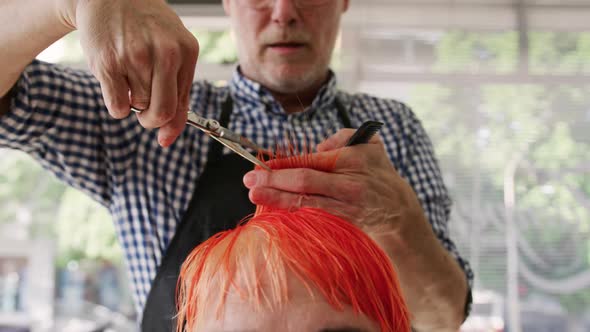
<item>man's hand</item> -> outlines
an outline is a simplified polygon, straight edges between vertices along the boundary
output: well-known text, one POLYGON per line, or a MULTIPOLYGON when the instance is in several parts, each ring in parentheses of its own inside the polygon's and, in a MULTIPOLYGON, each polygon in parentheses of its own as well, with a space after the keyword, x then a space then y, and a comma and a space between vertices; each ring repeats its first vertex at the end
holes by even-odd
POLYGON ((378 137, 373 137, 369 143, 342 148, 353 133, 353 129, 343 129, 317 146, 318 152, 311 158, 334 158, 334 154, 338 154, 335 168, 330 172, 323 172, 311 169, 294 169, 276 170, 272 172, 260 171, 252 171, 245 176, 244 183, 250 190, 249 196, 252 203, 283 208, 289 208, 303 206, 317 207, 342 216, 364 229, 368 233, 381 230, 398 231, 402 225, 399 221, 409 219, 405 217, 416 215, 424 217, 419 201, 408 183, 400 177, 388 158, 382 142, 378 137))
POLYGON ((353 133, 351 129, 343 129, 318 146, 318 153, 311 155, 322 163, 321 158, 328 160, 337 156, 336 166, 330 173, 307 169, 289 169, 268 171, 252 171, 245 175, 244 183, 250 190, 249 197, 253 203, 282 208, 305 206, 316 207, 341 216, 359 226, 388 254, 395 266, 403 292, 413 317, 412 326, 416 331, 457 331, 463 319, 467 289, 466 277, 456 261, 440 243, 426 217, 415 193, 408 183, 401 178, 391 163, 379 138, 373 138, 369 143, 341 148, 353 133))
POLYGON ((131 106, 145 111, 138 115, 140 124, 147 128, 160 128, 157 139, 161 145, 168 146, 178 137, 185 125, 189 105, 190 91, 199 50, 198 43, 191 33, 185 28, 180 19, 163 0, 62 0, 64 5, 63 20, 80 31, 81 44, 88 59, 90 69, 100 82, 105 102, 110 114, 117 119, 129 116, 131 106))

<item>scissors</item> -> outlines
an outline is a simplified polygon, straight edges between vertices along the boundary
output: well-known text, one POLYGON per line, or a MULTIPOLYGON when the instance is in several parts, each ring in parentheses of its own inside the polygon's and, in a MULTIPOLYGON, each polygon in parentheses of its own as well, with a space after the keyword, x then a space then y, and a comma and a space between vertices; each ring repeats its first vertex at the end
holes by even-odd
MULTIPOLYGON (((261 167, 266 170, 271 171, 271 168, 264 163, 248 151, 246 148, 249 148, 258 152, 265 151, 246 138, 220 125, 218 121, 202 117, 191 111, 189 111, 186 123, 201 130, 214 139, 249 161, 261 167)), ((140 113, 143 111, 132 107, 131 110, 136 113, 140 113)))

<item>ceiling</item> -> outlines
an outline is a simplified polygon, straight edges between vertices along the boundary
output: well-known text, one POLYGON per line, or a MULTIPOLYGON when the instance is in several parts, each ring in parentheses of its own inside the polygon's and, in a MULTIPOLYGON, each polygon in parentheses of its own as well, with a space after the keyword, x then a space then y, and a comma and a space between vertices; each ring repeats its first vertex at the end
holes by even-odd
MULTIPOLYGON (((392 4, 417 5, 415 6, 428 5, 472 6, 491 5, 513 5, 521 3, 528 6, 533 6, 580 7, 590 7, 590 0, 363 0, 362 4, 392 4)), ((221 4, 221 0, 169 0, 168 2, 172 4, 206 5, 221 4)), ((351 1, 354 6, 354 2, 362 2, 359 0, 351 1)))
MULTIPOLYGON (((351 7, 343 18, 344 26, 355 29, 361 28, 367 30, 400 29, 420 29, 424 30, 441 29, 466 29, 487 31, 514 30, 524 25, 531 30, 578 31, 590 31, 590 0, 522 0, 524 4, 515 4, 515 0, 357 0, 351 2, 351 7)), ((169 0, 178 13, 190 25, 213 29, 228 28, 229 23, 218 0, 169 0)))

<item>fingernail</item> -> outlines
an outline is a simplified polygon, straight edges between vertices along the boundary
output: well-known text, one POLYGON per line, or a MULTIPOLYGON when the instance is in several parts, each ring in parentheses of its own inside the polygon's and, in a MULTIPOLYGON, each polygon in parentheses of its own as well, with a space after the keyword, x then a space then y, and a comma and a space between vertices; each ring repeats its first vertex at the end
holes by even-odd
POLYGON ((253 172, 249 172, 244 176, 243 181, 246 186, 246 187, 250 188, 254 186, 256 183, 256 174, 253 172))
POLYGON ((166 136, 164 137, 158 138, 158 142, 162 148, 163 147, 166 148, 170 146, 173 142, 175 138, 176 137, 170 136, 166 136))

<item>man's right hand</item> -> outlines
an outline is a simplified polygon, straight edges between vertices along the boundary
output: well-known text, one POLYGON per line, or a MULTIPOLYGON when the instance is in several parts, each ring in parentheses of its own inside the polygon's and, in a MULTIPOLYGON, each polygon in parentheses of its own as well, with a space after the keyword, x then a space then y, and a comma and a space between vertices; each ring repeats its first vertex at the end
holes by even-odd
POLYGON ((163 146, 171 145, 184 128, 189 107, 190 92, 196 63, 199 51, 199 45, 194 37, 184 26, 180 19, 164 0, 64 0, 63 20, 80 31, 81 44, 88 60, 90 69, 100 82, 105 103, 111 115, 116 118, 123 118, 129 115, 131 106, 145 111, 138 115, 140 124, 146 128, 159 128, 158 141, 163 146))

